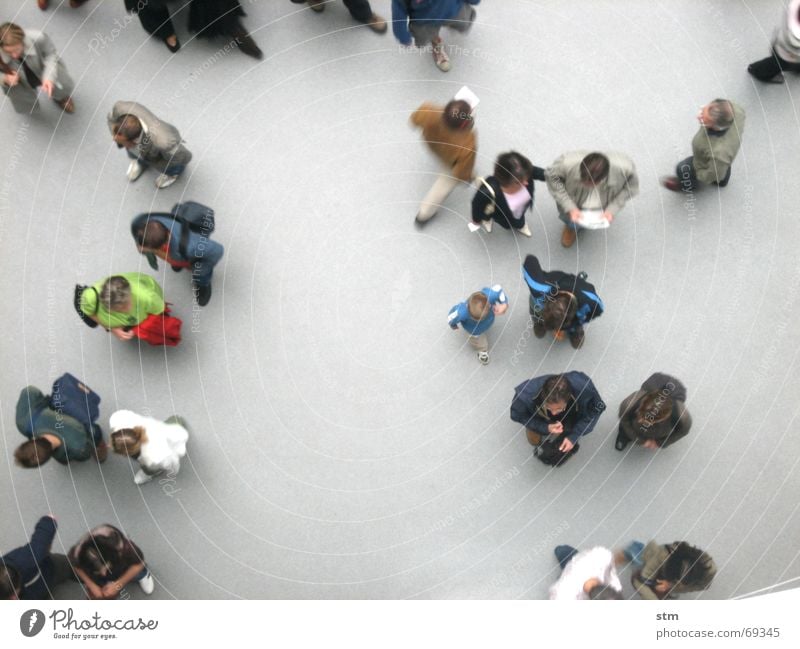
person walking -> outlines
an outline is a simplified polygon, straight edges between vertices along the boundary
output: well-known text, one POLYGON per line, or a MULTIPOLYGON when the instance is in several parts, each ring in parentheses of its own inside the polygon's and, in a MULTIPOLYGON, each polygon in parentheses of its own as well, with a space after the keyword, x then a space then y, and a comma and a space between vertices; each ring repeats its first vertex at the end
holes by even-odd
POLYGON ((749 65, 747 69, 750 74, 759 81, 778 84, 785 83, 784 72, 788 71, 796 73, 800 72, 800 0, 791 0, 783 11, 783 21, 772 43, 772 50, 770 56, 749 65))
MULTIPOLYGON (((375 32, 381 34, 386 33, 388 28, 386 20, 372 10, 369 0, 343 0, 353 19, 366 25, 375 32)), ((290 0, 296 4, 306 4, 315 12, 319 13, 323 12, 330 0, 290 0)))
POLYGON ((459 325, 468 333, 469 344, 476 350, 479 362, 485 365, 489 363, 489 344, 486 332, 493 325, 495 316, 504 314, 507 310, 508 304, 507 296, 500 285, 495 285, 490 288, 486 287, 470 295, 467 300, 452 307, 448 315, 448 323, 452 330, 457 330, 459 325))

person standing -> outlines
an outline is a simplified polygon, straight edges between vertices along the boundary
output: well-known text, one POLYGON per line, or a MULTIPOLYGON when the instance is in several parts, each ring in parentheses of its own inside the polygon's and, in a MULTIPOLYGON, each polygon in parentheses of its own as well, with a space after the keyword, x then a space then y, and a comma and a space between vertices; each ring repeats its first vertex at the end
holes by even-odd
POLYGON ((714 184, 720 187, 727 187, 731 174, 732 164, 740 148, 745 122, 745 110, 728 99, 716 99, 701 108, 697 117, 700 124, 699 130, 692 140, 692 149, 693 155, 678 163, 675 176, 662 178, 662 185, 669 190, 677 192, 688 192, 696 190, 702 185, 714 184))
POLYGON ((676 378, 663 373, 654 373, 641 386, 639 390, 631 394, 620 404, 619 411, 620 422, 615 444, 616 450, 623 451, 630 442, 635 442, 641 447, 652 450, 668 447, 684 437, 689 433, 692 423, 691 417, 685 405, 687 391, 684 385, 676 378))
POLYGON ((125 148, 131 162, 127 171, 127 178, 132 182, 138 179, 147 167, 152 166, 160 172, 155 181, 156 187, 163 188, 171 186, 183 172, 192 158, 192 154, 185 146, 177 128, 155 116, 151 111, 136 102, 120 101, 115 103, 107 119, 109 129, 118 148, 125 148))
POLYGON ((472 201, 472 217, 473 223, 482 225, 487 232, 491 232, 493 221, 508 231, 511 227, 524 236, 531 237, 532 233, 525 221, 525 214, 532 208, 534 199, 534 180, 545 181, 544 169, 533 165, 529 159, 515 151, 499 155, 495 164, 494 174, 484 179, 479 179, 481 183, 472 201))
POLYGON ((574 151, 560 156, 545 172, 548 188, 558 207, 560 220, 564 223, 561 240, 562 247, 571 247, 575 242, 578 230, 590 227, 608 227, 629 200, 638 194, 639 182, 634 163, 628 156, 620 153, 606 153, 582 151, 574 151), (590 226, 586 221, 585 211, 600 214, 600 223, 590 226))
POLYGON ((420 48, 430 45, 435 64, 443 73, 450 70, 450 60, 440 34, 441 27, 448 27, 463 33, 469 31, 476 17, 476 12, 473 6, 479 4, 480 0, 392 0, 392 15, 393 31, 396 38, 403 46, 412 45, 412 34, 414 43, 420 48))
POLYGON ((37 89, 40 89, 67 113, 74 113, 75 107, 72 97, 74 84, 63 62, 58 55, 51 39, 45 33, 32 30, 25 31, 15 23, 7 22, 0 25, 0 68, 3 90, 17 113, 31 112, 37 103, 37 89))
POLYGON ((77 580, 66 555, 50 552, 57 528, 57 521, 51 514, 39 519, 29 543, 0 556, 0 600, 36 600, 53 599, 53 589, 61 583, 71 580, 77 580))
POLYGON ((596 547, 582 552, 569 545, 559 545, 553 550, 562 570, 560 578, 549 590, 549 600, 622 600, 622 586, 616 568, 621 561, 621 557, 605 547, 596 547))
POLYGON ((472 108, 467 101, 453 99, 444 108, 430 103, 423 103, 411 116, 412 125, 422 129, 422 135, 425 142, 444 167, 421 204, 415 220, 418 225, 422 225, 434 217, 439 207, 459 183, 469 183, 473 180, 477 148, 477 139, 473 126, 472 108))
MULTIPOLYGON (((377 33, 382 34, 388 30, 386 19, 373 12, 369 0, 344 0, 344 3, 354 20, 364 24, 377 33)), ((296 4, 306 4, 315 12, 320 13, 324 11, 325 7, 329 0, 290 0, 296 4)))
POLYGON ((500 285, 495 285, 490 288, 486 287, 472 294, 467 300, 452 307, 448 315, 448 323, 452 330, 457 330, 459 324, 469 335, 468 340, 470 344, 477 352, 478 360, 485 365, 489 363, 489 344, 486 332, 493 324, 495 316, 504 314, 507 310, 508 304, 507 296, 500 285))
POLYGON ((766 58, 748 65, 747 71, 759 81, 773 83, 785 83, 784 71, 800 72, 800 0, 790 0, 788 7, 784 10, 783 21, 773 41, 771 55, 766 58))

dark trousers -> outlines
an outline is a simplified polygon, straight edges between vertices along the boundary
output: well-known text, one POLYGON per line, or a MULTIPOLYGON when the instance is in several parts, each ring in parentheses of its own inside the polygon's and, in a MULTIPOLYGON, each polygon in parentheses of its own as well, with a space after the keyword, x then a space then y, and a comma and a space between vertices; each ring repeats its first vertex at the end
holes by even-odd
POLYGON ((150 34, 163 40, 172 35, 177 34, 171 19, 169 10, 165 4, 160 6, 149 3, 137 12, 143 28, 150 34))
MULTIPOLYGON (((681 185, 682 190, 687 192, 696 190, 701 184, 696 175, 693 163, 693 155, 678 163, 676 170, 676 175, 681 185)), ((720 187, 724 187, 728 184, 731 174, 732 167, 729 167, 725 176, 721 181, 714 183, 720 187)))
POLYGON ((344 0, 344 3, 350 12, 352 17, 359 22, 365 23, 369 21, 373 14, 369 1, 370 0, 344 0))
POLYGON ((563 570, 569 562, 578 552, 577 548, 567 545, 560 545, 555 548, 554 552, 561 568, 563 570))
POLYGON ((762 81, 766 81, 774 77, 784 71, 800 72, 800 63, 794 63, 786 61, 779 57, 777 53, 773 50, 772 55, 766 58, 751 64, 748 69, 753 76, 762 81))

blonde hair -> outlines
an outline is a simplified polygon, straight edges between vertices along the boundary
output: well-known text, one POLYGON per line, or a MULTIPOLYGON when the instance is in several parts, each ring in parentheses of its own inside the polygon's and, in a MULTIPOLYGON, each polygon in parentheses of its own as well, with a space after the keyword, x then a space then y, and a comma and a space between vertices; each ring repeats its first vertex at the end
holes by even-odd
POLYGON ((25 34, 22 28, 15 24, 10 22, 7 22, 0 25, 0 47, 11 46, 19 44, 23 42, 25 34))

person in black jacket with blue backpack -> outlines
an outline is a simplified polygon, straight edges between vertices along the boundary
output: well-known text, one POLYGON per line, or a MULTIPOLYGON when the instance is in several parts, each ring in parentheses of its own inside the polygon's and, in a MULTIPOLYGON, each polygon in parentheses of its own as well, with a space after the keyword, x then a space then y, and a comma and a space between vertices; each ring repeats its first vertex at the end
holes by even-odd
POLYGON ((559 375, 547 375, 536 377, 522 383, 515 388, 515 395, 511 405, 510 415, 512 420, 525 426, 528 440, 534 446, 540 446, 547 436, 559 440, 558 449, 561 453, 569 453, 578 447, 578 440, 592 431, 606 407, 592 381, 585 373, 572 371, 559 375))

